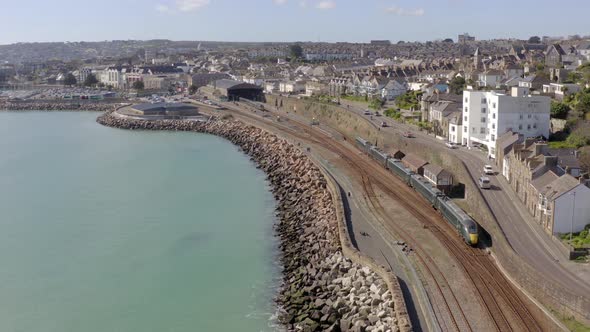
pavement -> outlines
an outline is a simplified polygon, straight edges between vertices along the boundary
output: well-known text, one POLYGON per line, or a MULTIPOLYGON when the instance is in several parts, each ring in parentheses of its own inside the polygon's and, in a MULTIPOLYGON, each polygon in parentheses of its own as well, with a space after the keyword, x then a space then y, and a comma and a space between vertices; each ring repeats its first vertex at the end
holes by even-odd
MULTIPOLYGON (((480 190, 491 209, 512 248, 529 264, 545 276, 564 286, 574 292, 590 298, 590 265, 570 262, 557 248, 558 244, 551 240, 549 235, 542 230, 541 226, 537 224, 513 191, 504 177, 497 171, 496 167, 492 165, 498 175, 490 176, 492 190, 480 190)), ((469 150, 466 148, 450 149, 445 146, 444 141, 417 129, 413 126, 397 122, 393 119, 382 116, 366 116, 362 114, 366 108, 353 103, 349 104, 343 103, 344 107, 348 106, 348 110, 366 118, 378 127, 384 120, 389 126, 380 130, 385 133, 398 134, 405 131, 410 131, 417 137, 413 138, 423 144, 438 145, 464 162, 471 176, 476 182, 483 172, 483 165, 492 163, 488 161, 484 152, 476 149, 469 150)))

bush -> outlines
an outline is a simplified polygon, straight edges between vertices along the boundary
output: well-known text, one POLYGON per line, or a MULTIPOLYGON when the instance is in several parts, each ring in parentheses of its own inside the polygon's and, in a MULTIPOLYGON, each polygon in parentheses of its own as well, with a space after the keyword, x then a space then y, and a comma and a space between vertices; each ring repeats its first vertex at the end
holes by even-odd
POLYGON ((395 109, 391 108, 388 109, 384 111, 384 113, 385 116, 395 119, 395 120, 399 120, 401 117, 401 112, 395 109))
POLYGON ((383 101, 380 99, 376 98, 371 100, 368 107, 372 109, 373 109, 377 110, 381 108, 383 104, 383 101))
POLYGON ((400 108, 405 109, 411 109, 418 110, 420 109, 420 105, 419 101, 421 96, 422 96, 423 91, 411 91, 397 97, 395 101, 396 105, 400 108))
POLYGON ((553 101, 551 103, 551 117, 561 119, 566 119, 569 111, 570 109, 568 105, 564 103, 553 101))
MULTIPOLYGON (((581 232, 575 233, 572 234, 572 240, 570 244, 575 248, 577 249, 582 248, 589 248, 590 246, 590 224, 587 224, 581 232)), ((559 235, 561 239, 569 242, 570 237, 570 233, 564 233, 559 235)))

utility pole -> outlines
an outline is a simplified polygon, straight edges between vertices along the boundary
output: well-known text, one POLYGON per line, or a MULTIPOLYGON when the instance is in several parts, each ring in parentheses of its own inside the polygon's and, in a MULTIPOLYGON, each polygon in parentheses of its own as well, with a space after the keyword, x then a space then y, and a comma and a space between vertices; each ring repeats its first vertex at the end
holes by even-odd
POLYGON ((573 206, 571 222, 570 237, 570 246, 572 242, 573 227, 574 221, 575 209, 575 205, 576 193, 574 190, 574 192, 570 194, 573 195, 573 206))

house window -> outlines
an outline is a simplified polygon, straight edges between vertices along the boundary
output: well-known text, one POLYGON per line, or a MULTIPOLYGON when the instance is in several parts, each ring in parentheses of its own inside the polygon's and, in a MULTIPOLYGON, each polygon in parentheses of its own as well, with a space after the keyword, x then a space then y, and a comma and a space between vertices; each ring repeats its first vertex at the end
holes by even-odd
POLYGON ((483 104, 487 103, 486 97, 485 99, 484 97, 481 101, 482 105, 483 104))
POLYGON ((466 96, 465 101, 465 103, 468 103, 468 98, 466 96))
POLYGON ((537 124, 535 122, 533 125, 534 130, 535 129, 537 128, 537 124))
POLYGON ((523 117, 523 114, 521 114, 523 113, 519 114, 519 119, 521 119, 522 121, 523 117))
POLYGON ((468 112, 468 107, 465 107, 465 112, 468 112))
POLYGON ((468 128, 466 125, 464 128, 464 133, 467 133, 468 132, 468 128))
POLYGON ((532 115, 533 114, 528 114, 528 119, 531 119, 532 115))
POLYGON ((492 105, 492 106, 495 110, 496 107, 496 105, 495 101, 492 105))
POLYGON ((495 141, 495 136, 493 133, 491 136, 491 141, 495 141))
POLYGON ((527 126, 527 130, 530 130, 531 129, 531 125, 529 123, 527 126))
POLYGON ((468 120, 467 121, 468 117, 466 116, 464 116, 464 121, 467 122, 468 120))
POLYGON ((451 128, 451 132, 455 132, 455 128, 453 125, 451 128))
POLYGON ((482 108, 481 112, 484 113, 486 113, 486 108, 482 108))
POLYGON ((495 129, 496 128, 494 122, 492 125, 492 129, 495 129))
POLYGON ((523 127, 522 124, 519 124, 519 128, 518 126, 519 130, 522 130, 523 127))
POLYGON ((477 132, 475 127, 472 127, 472 133, 475 134, 477 132))
POLYGON ((486 134, 486 128, 480 128, 480 134, 486 134))
POLYGON ((496 114, 494 113, 492 113, 492 118, 495 119, 496 119, 496 114))

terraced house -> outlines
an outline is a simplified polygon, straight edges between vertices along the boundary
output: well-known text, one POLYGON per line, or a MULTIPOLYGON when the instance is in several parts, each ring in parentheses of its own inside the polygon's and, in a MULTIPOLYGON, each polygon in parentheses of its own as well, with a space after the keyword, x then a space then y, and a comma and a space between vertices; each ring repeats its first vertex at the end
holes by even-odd
POLYGON ((527 139, 519 142, 512 133, 513 143, 509 152, 503 158, 503 174, 508 180, 512 188, 534 218, 549 234, 567 233, 571 231, 577 232, 583 229, 585 225, 590 223, 590 205, 582 202, 590 202, 590 188, 586 187, 577 177, 580 177, 580 166, 574 149, 550 149, 545 142, 538 142, 533 139, 527 139))

